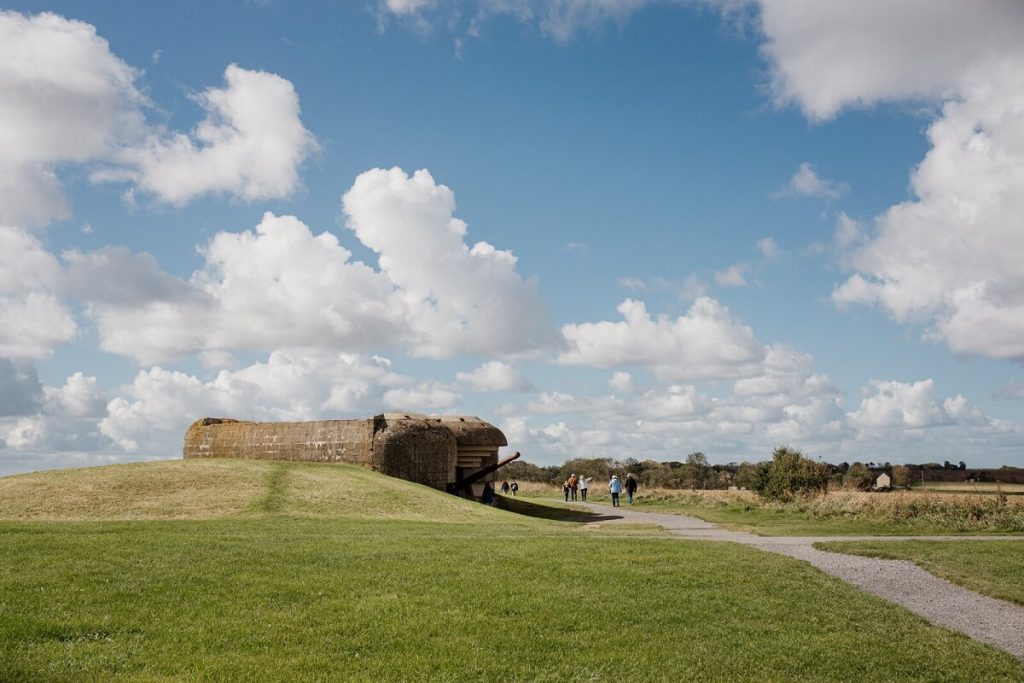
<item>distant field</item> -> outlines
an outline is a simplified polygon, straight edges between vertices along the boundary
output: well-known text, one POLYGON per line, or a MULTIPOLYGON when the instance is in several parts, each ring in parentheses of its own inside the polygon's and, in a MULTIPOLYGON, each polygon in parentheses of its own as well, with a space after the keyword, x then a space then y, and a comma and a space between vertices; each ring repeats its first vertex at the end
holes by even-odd
MULTIPOLYGON (((929 535, 957 533, 986 533, 1013 534, 1024 533, 1024 496, 1010 496, 1005 500, 987 493, 915 492, 870 493, 866 492, 831 492, 826 496, 783 504, 762 501, 751 491, 697 491, 642 488, 636 498, 639 509, 691 515, 736 529, 767 535, 929 535)), ((525 494, 543 498, 561 497, 561 492, 553 487, 532 486, 525 489, 525 494)), ((607 503, 610 497, 601 486, 590 493, 591 501, 607 503)))
POLYGON ((516 499, 513 512, 466 503, 445 494, 347 466, 216 462, 162 463, 0 478, 4 516, 35 520, 0 523, 0 681, 269 680, 593 681, 598 680, 1024 680, 1024 667, 1004 653, 939 628, 794 560, 733 544, 665 539, 652 529, 583 531, 581 512, 516 499), (194 496, 175 485, 176 475, 190 481, 194 496), (34 500, 19 483, 48 498, 34 500))
POLYGON ((891 559, 911 560, 930 572, 973 590, 1001 599, 1024 604, 1024 541, 975 541, 960 543, 947 543, 927 541, 897 542, 885 541, 881 542, 840 542, 815 544, 820 548, 831 551, 891 559))
POLYGON ((913 490, 920 491, 954 492, 959 493, 1002 493, 1010 495, 1024 495, 1024 484, 1002 484, 987 482, 972 483, 960 482, 927 482, 923 485, 919 484, 913 486, 913 490))

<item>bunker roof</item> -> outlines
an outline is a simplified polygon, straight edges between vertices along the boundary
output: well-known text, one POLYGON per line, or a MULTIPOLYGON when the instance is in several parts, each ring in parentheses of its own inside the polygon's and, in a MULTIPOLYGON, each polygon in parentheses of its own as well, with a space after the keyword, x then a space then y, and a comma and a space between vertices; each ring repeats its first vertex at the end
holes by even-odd
POLYGON ((382 414, 375 416, 374 420, 382 420, 389 424, 404 422, 426 422, 448 428, 455 436, 457 444, 460 448, 493 448, 507 446, 507 440, 503 433, 495 426, 475 416, 457 415, 430 416, 418 413, 395 412, 382 414))

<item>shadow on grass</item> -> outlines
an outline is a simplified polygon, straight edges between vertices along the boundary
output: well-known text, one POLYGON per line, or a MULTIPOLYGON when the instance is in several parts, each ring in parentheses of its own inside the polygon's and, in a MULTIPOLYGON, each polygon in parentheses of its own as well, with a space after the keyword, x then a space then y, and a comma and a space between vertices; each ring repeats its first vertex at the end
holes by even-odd
POLYGON ((510 512, 526 516, 556 521, 578 523, 592 523, 622 519, 620 516, 599 514, 581 508, 561 507, 551 506, 528 501, 521 498, 498 495, 495 499, 494 507, 510 512))

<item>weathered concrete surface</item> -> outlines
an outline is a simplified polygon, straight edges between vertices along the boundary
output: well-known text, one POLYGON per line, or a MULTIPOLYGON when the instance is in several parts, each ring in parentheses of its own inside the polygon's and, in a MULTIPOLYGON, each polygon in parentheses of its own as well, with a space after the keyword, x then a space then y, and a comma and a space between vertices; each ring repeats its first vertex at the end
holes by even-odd
POLYGON ((274 423, 252 422, 215 418, 204 418, 193 423, 185 434, 183 454, 186 459, 209 457, 308 461, 315 462, 342 462, 366 465, 371 465, 374 430, 374 420, 328 420, 304 422, 278 422, 274 423))
POLYGON ((458 445, 455 434, 438 422, 425 420, 378 420, 377 431, 373 434, 372 463, 373 468, 388 475, 423 484, 443 490, 455 480, 458 445))
POLYGON ((487 422, 472 416, 428 416, 415 413, 385 413, 371 418, 358 420, 327 420, 303 422, 252 422, 218 418, 203 418, 193 423, 185 434, 183 452, 184 458, 236 458, 348 463, 369 466, 383 473, 443 490, 458 478, 497 460, 498 449, 508 444, 501 431, 487 422))
POLYGON ((900 605, 936 624, 962 633, 1006 651, 1024 662, 1024 607, 978 594, 933 575, 909 561, 880 559, 822 551, 814 548, 813 543, 832 541, 880 541, 923 540, 957 542, 980 540, 1021 540, 1024 553, 1024 536, 870 536, 768 537, 728 530, 691 516, 642 512, 626 507, 581 503, 586 508, 603 516, 602 523, 622 522, 656 524, 673 534, 684 538, 735 542, 802 560, 867 592, 900 605))

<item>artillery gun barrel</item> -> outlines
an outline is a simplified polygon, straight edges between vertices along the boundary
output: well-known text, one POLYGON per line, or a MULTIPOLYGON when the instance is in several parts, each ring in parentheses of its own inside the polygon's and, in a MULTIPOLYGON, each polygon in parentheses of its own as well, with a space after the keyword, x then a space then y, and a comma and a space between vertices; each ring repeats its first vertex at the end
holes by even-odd
POLYGON ((456 494, 472 485, 474 483, 489 475, 504 466, 519 458, 522 455, 517 451, 506 458, 494 464, 485 467, 465 477, 454 482, 448 486, 448 492, 456 494))

